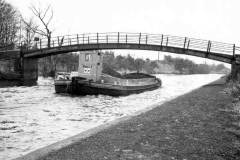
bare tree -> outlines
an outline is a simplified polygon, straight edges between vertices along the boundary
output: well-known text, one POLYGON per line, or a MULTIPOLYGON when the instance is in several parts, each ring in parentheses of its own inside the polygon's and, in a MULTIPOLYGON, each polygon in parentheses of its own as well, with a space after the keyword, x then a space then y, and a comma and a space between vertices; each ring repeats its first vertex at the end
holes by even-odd
MULTIPOLYGON (((32 13, 37 17, 41 24, 41 28, 40 26, 36 28, 35 32, 40 35, 47 38, 47 45, 50 49, 51 45, 51 39, 53 30, 51 29, 50 28, 50 24, 53 18, 53 11, 51 5, 48 5, 47 8, 43 9, 42 9, 39 4, 38 6, 31 5, 30 10, 31 8, 32 13)), ((54 76, 56 68, 55 67, 56 62, 56 58, 52 57, 47 57, 43 59, 45 59, 44 72, 45 76, 51 75, 49 76, 54 76)))
POLYGON ((24 45, 26 45, 27 48, 34 47, 36 47, 32 45, 34 45, 33 42, 35 40, 35 36, 37 32, 38 28, 38 25, 35 24, 33 20, 33 18, 31 18, 27 20, 26 21, 23 17, 22 19, 23 25, 22 29, 23 33, 23 36, 21 38, 23 39, 24 45))
POLYGON ((19 28, 19 24, 20 20, 19 19, 20 15, 18 11, 10 4, 4 1, 5 0, 0 0, 0 47, 14 46, 17 40, 17 33, 19 28))
POLYGON ((47 5, 49 6, 44 10, 42 10, 39 6, 37 7, 33 5, 30 8, 32 12, 40 21, 43 27, 41 28, 43 29, 39 28, 36 29, 36 33, 37 33, 47 38, 47 44, 49 48, 51 45, 51 41, 52 31, 49 26, 50 22, 51 23, 53 16, 53 11, 51 7, 51 5, 47 5))

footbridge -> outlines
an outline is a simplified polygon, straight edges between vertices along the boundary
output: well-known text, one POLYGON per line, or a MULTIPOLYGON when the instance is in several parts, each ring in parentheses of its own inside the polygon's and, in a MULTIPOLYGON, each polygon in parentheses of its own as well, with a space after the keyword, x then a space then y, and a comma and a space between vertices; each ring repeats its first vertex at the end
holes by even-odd
POLYGON ((46 39, 39 39, 32 45, 27 47, 22 42, 19 50, 11 51, 0 52, 0 59, 6 58, 4 59, 17 59, 21 58, 23 63, 23 70, 31 71, 37 68, 37 66, 33 66, 37 64, 37 59, 44 57, 71 52, 93 50, 124 49, 160 51, 178 54, 188 55, 210 59, 226 63, 232 64, 232 71, 237 72, 239 68, 235 67, 240 65, 240 47, 238 47, 234 44, 219 42, 215 41, 198 39, 194 38, 173 36, 169 35, 157 34, 137 33, 115 32, 111 32, 109 33, 91 33, 70 35, 66 35, 62 36, 52 37, 50 42, 46 39))

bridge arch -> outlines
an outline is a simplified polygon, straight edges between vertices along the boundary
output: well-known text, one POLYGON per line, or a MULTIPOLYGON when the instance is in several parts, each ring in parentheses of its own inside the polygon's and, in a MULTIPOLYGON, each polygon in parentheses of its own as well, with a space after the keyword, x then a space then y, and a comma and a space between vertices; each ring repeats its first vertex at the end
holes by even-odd
POLYGON ((231 64, 235 60, 236 56, 236 51, 240 51, 240 48, 235 46, 235 44, 225 43, 207 40, 196 39, 194 38, 181 37, 166 35, 158 34, 136 33, 114 32, 109 33, 94 33, 70 35, 64 36, 60 36, 52 38, 51 45, 52 46, 48 47, 47 39, 40 39, 35 45, 36 49, 31 48, 23 51, 23 58, 38 58, 71 52, 93 50, 123 49, 134 50, 143 50, 160 51, 178 54, 188 55, 210 59, 231 64))

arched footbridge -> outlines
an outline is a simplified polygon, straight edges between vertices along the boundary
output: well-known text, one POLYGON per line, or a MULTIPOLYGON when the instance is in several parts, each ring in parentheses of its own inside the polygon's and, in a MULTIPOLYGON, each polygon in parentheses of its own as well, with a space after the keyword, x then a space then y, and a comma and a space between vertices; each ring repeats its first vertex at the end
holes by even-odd
POLYGON ((39 58, 59 54, 78 51, 95 50, 120 49, 149 50, 154 51, 160 51, 181 54, 189 55, 193 56, 206 58, 231 64, 233 61, 237 61, 240 53, 240 47, 235 46, 235 44, 225 43, 214 41, 183 37, 174 36, 159 34, 135 33, 112 32, 110 33, 95 33, 81 34, 60 36, 51 38, 51 42, 49 45, 47 39, 40 39, 36 42, 35 46, 22 51, 24 58, 39 58))

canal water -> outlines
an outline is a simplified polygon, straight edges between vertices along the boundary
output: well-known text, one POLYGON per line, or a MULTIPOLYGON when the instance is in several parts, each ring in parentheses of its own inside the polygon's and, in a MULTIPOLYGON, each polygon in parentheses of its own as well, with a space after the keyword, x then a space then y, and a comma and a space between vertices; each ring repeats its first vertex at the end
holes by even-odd
POLYGON ((215 80, 220 78, 222 75, 211 74, 207 75, 156 75, 162 79, 163 84, 162 88, 152 91, 145 92, 140 94, 136 94, 124 97, 114 97, 101 95, 97 96, 72 96, 55 94, 53 83, 53 79, 44 79, 40 77, 37 86, 29 87, 18 87, 0 88, 0 159, 13 159, 45 146, 64 139, 82 132, 89 129, 124 116, 132 115, 138 111, 143 110, 154 105, 163 103, 202 86, 215 80))

